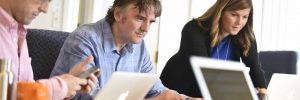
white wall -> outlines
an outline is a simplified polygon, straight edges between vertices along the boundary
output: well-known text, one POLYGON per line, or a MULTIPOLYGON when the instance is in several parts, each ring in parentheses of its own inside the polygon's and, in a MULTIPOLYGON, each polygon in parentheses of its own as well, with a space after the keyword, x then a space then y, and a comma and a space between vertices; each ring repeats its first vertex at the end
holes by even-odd
POLYGON ((45 29, 54 30, 65 31, 70 32, 77 28, 78 19, 79 5, 79 0, 52 0, 50 3, 49 7, 48 12, 47 14, 41 13, 37 18, 33 20, 31 24, 26 27, 30 28, 45 29))
POLYGON ((181 35, 181 30, 185 24, 190 18, 190 10, 189 12, 190 6, 190 0, 162 0, 162 15, 160 18, 159 38, 158 51, 158 55, 157 70, 158 74, 160 74, 168 59, 178 51, 180 43, 181 35))
POLYGON ((190 15, 191 13, 191 18, 196 18, 202 15, 205 11, 209 9, 209 7, 210 7, 217 1, 215 0, 191 0, 191 11, 190 15))
POLYGON ((48 12, 47 14, 41 13, 37 18, 33 20, 31 24, 26 27, 30 28, 47 29, 54 30, 62 30, 62 26, 61 22, 62 24, 63 8, 63 1, 61 0, 52 0, 49 6, 48 12))
POLYGON ((64 1, 63 14, 63 20, 61 24, 62 24, 62 31, 64 31, 71 32, 77 28, 78 21, 79 7, 79 0, 62 0, 64 1))
POLYGON ((79 15, 82 19, 81 18, 81 23, 79 24, 83 24, 92 23, 96 22, 105 17, 107 11, 109 7, 113 4, 113 0, 81 0, 81 4, 82 2, 83 4, 81 8, 83 12, 79 15))
POLYGON ((299 37, 300 37, 299 31, 300 21, 300 8, 298 4, 300 4, 300 0, 264 0, 263 5, 263 13, 261 41, 261 50, 290 50, 299 51, 300 47, 300 41, 299 37))

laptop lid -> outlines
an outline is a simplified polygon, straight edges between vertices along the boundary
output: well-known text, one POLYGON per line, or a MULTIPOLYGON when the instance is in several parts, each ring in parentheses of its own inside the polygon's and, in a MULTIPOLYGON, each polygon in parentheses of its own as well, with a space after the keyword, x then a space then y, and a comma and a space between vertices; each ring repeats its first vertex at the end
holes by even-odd
POLYGON ((205 100, 258 100, 258 98, 253 85, 251 79, 249 75, 249 68, 245 67, 242 63, 229 61, 220 60, 193 56, 190 59, 191 65, 192 63, 192 68, 201 91, 203 96, 205 100))
POLYGON ((158 78, 159 77, 155 74, 140 73, 124 72, 114 72, 110 79, 109 80, 104 86, 97 94, 94 99, 95 100, 143 100, 145 96, 152 87, 157 80, 158 78))
POLYGON ((296 75, 288 74, 273 73, 275 74, 273 74, 267 89, 268 95, 269 100, 299 100, 300 98, 300 76, 296 75))

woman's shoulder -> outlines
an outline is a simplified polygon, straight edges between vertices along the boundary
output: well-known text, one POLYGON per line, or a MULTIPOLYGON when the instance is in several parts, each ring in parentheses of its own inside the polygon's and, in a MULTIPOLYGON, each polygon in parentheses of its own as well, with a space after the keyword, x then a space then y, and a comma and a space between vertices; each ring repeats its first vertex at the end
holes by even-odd
POLYGON ((193 19, 191 20, 185 24, 185 27, 199 27, 200 28, 199 24, 198 26, 198 21, 195 19, 193 19))
POLYGON ((183 27, 182 33, 196 33, 198 34, 201 33, 199 34, 204 33, 202 34, 208 33, 208 31, 204 29, 204 28, 200 26, 199 21, 197 19, 193 19, 191 20, 185 24, 184 29, 183 27))

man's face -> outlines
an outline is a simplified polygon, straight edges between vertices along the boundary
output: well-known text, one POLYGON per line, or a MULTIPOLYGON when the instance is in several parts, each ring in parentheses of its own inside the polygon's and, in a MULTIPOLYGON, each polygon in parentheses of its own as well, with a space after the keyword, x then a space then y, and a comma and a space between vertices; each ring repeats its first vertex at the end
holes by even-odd
POLYGON ((46 13, 48 9, 49 1, 50 0, 14 0, 17 2, 13 5, 12 10, 12 15, 17 22, 27 25, 31 23, 33 19, 34 19, 38 16, 40 12, 46 13))
POLYGON ((120 39, 116 41, 121 41, 124 43, 134 43, 132 44, 140 43, 144 37, 147 33, 150 27, 151 23, 155 22, 155 15, 154 10, 153 8, 149 9, 148 14, 145 13, 147 12, 142 12, 140 13, 137 7, 132 4, 131 4, 123 11, 118 15, 121 15, 116 17, 115 16, 116 20, 115 24, 117 25, 118 29, 117 35, 118 33, 117 39, 120 39))

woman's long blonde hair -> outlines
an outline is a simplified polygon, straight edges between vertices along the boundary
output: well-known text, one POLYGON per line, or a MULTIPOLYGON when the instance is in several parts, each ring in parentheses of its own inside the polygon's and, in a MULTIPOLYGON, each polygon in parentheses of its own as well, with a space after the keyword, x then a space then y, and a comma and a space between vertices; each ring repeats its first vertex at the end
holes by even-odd
POLYGON ((252 43, 254 42, 255 38, 253 30, 253 8, 252 1, 250 0, 217 0, 217 2, 211 7, 201 16, 196 19, 198 22, 199 26, 208 31, 210 30, 211 43, 211 47, 215 47, 223 38, 220 32, 221 28, 220 25, 222 13, 224 11, 232 11, 241 10, 249 8, 251 8, 249 15, 248 20, 244 27, 240 30, 236 36, 234 36, 236 42, 242 47, 244 56, 247 56, 252 43), (204 25, 204 24, 208 24, 209 25, 204 25))

